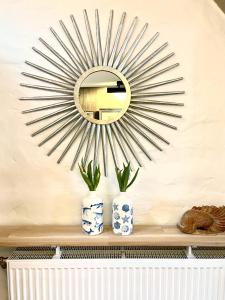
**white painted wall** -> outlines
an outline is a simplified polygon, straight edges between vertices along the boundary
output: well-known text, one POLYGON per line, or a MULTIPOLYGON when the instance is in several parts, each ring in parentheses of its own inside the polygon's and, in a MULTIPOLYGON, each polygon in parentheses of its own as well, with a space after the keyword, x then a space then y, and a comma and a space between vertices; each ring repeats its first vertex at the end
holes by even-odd
MULTIPOLYGON (((212 0, 162 0, 154 1, 84 0, 80 2, 67 0, 61 1, 28 0, 12 1, 1 1, 0 20, 0 91, 1 103, 0 120, 1 136, 0 159, 1 166, 0 179, 1 190, 0 199, 0 224, 80 224, 80 202, 87 191, 77 171, 71 173, 68 169, 72 156, 59 166, 56 162, 59 152, 51 158, 44 156, 50 146, 39 149, 37 145, 40 138, 33 139, 29 135, 34 129, 23 125, 31 116, 20 114, 23 109, 34 107, 34 103, 24 103, 17 100, 19 96, 33 95, 32 90, 26 90, 19 87, 19 82, 29 82, 20 75, 21 71, 34 71, 24 65, 25 58, 38 63, 39 58, 32 53, 31 46, 35 45, 43 49, 37 40, 40 35, 48 41, 52 39, 47 27, 51 25, 60 32, 57 20, 61 18, 69 24, 68 14, 75 13, 83 34, 84 24, 82 17, 82 9, 87 8, 92 21, 95 7, 100 9, 101 27, 106 28, 109 8, 115 9, 115 25, 123 10, 128 12, 126 28, 136 14, 139 18, 139 28, 149 21, 150 26, 143 42, 147 41, 156 30, 161 33, 155 47, 168 40, 170 45, 162 54, 175 50, 176 56, 171 62, 180 61, 181 67, 162 77, 159 80, 183 75, 186 79, 181 83, 177 84, 169 89, 186 89, 186 96, 171 97, 171 100, 180 100, 185 102, 185 107, 180 109, 184 116, 183 120, 175 120, 174 124, 179 125, 179 132, 174 132, 164 128, 159 131, 171 141, 170 147, 164 146, 164 153, 157 152, 145 143, 155 160, 150 164, 141 153, 141 157, 145 164, 136 183, 130 190, 135 206, 135 221, 139 224, 175 224, 185 210, 194 205, 210 204, 225 205, 225 106, 224 102, 225 96, 225 17, 212 0)), ((106 223, 110 221, 110 201, 118 191, 111 166, 110 177, 102 180, 99 192, 104 198, 106 209, 106 223)), ((3 273, 1 273, 0 299, 5 299, 6 292, 2 280, 3 273)))

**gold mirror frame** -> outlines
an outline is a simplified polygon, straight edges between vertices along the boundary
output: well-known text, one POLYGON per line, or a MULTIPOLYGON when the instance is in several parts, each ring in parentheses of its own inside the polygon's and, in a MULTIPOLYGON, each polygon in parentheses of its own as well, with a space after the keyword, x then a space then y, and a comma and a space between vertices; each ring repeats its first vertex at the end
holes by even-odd
POLYGON ((33 47, 34 52, 44 59, 50 66, 43 66, 26 60, 26 64, 39 72, 35 74, 26 72, 21 73, 28 79, 46 83, 44 85, 22 83, 21 86, 51 93, 38 96, 21 97, 20 100, 47 104, 23 110, 24 114, 30 114, 46 111, 50 112, 27 122, 26 125, 41 124, 40 128, 32 133, 32 136, 44 136, 38 146, 43 146, 54 138, 59 137, 48 152, 48 156, 64 147, 56 163, 61 163, 69 151, 74 151, 74 157, 70 167, 72 171, 82 153, 85 163, 90 157, 93 148, 93 160, 95 165, 100 161, 99 154, 101 145, 104 173, 107 177, 108 169, 107 147, 109 146, 115 166, 120 167, 124 161, 129 162, 134 159, 139 166, 143 165, 135 147, 139 148, 148 159, 152 161, 152 156, 142 143, 141 138, 145 139, 156 149, 162 151, 164 147, 160 144, 169 144, 169 141, 156 131, 152 123, 175 130, 177 126, 169 122, 168 117, 174 120, 183 116, 157 107, 179 107, 185 105, 181 102, 168 99, 171 95, 178 97, 184 94, 184 90, 159 90, 163 86, 173 85, 182 80, 184 77, 166 78, 160 81, 154 80, 158 77, 163 76, 178 67, 180 63, 173 63, 169 65, 165 65, 176 53, 170 52, 163 56, 159 56, 168 46, 167 42, 156 48, 151 49, 160 35, 157 31, 144 45, 140 43, 148 27, 147 22, 136 34, 135 30, 137 26, 138 17, 134 18, 124 35, 126 15, 125 11, 122 15, 114 37, 112 34, 114 11, 110 11, 108 25, 106 29, 106 39, 103 47, 103 41, 101 35, 99 12, 95 9, 95 39, 86 10, 83 10, 88 42, 88 46, 84 41, 75 18, 72 14, 70 20, 74 31, 69 31, 63 20, 58 21, 64 34, 63 38, 50 26, 50 30, 60 48, 60 52, 42 38, 38 39, 47 51, 45 52, 33 47), (77 100, 81 81, 95 70, 110 70, 121 78, 125 84, 130 98, 130 104, 128 108, 120 119, 109 124, 94 123, 85 116, 84 117, 76 99, 74 103, 74 96, 77 100), (158 96, 164 100, 157 100, 158 96))
POLYGON ((99 67, 94 67, 88 70, 80 76, 76 83, 74 90, 74 98, 76 107, 82 116, 88 120, 88 121, 96 124, 100 124, 104 125, 105 124, 109 124, 115 122, 115 121, 110 121, 94 120, 86 114, 84 112, 80 104, 79 98, 79 94, 80 88, 84 80, 90 75, 95 73, 96 72, 100 71, 104 71, 112 73, 118 77, 119 78, 120 78, 124 85, 126 92, 125 106, 120 114, 120 116, 116 121, 121 118, 124 115, 128 108, 130 103, 131 97, 131 92, 129 84, 127 80, 123 74, 117 70, 111 67, 101 66, 97 66, 99 67))

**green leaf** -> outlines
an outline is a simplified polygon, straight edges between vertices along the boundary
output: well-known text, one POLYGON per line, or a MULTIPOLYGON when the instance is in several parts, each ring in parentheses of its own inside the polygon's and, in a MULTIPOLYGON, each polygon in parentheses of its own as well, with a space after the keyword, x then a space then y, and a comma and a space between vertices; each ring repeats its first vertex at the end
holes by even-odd
POLYGON ((82 157, 81 164, 82 171, 86 173, 85 168, 85 163, 83 158, 82 157))
POLYGON ((89 179, 87 175, 83 172, 81 172, 81 174, 86 184, 87 184, 90 191, 93 191, 93 187, 92 183, 89 179))
POLYGON ((96 166, 94 172, 94 179, 93 180, 95 189, 95 191, 98 185, 100 180, 101 174, 99 166, 96 166))
POLYGON ((124 167, 124 169, 122 177, 122 182, 123 180, 122 187, 122 191, 124 192, 126 191, 129 178, 130 174, 130 168, 129 163, 128 165, 124 167))
POLYGON ((121 172, 123 171, 118 168, 116 168, 116 173, 117 179, 119 186, 121 192, 122 186, 122 177, 121 172))
POLYGON ((85 171, 82 166, 83 165, 78 164, 81 176, 83 174, 81 173, 85 173, 85 171))
POLYGON ((87 175, 90 181, 93 183, 92 167, 92 160, 91 160, 88 165, 87 170, 87 175))
POLYGON ((130 182, 127 186, 128 189, 134 182, 135 181, 139 171, 139 167, 136 172, 135 173, 135 174, 130 182))

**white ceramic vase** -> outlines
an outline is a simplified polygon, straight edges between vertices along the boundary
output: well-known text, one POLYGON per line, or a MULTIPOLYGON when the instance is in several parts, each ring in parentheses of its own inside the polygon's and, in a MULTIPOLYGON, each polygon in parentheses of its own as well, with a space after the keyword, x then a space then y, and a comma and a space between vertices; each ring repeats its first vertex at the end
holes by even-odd
POLYGON ((120 192, 120 194, 113 200, 112 205, 112 224, 113 232, 116 234, 125 235, 129 235, 132 233, 133 229, 133 205, 131 199, 128 197, 126 192, 120 192))
POLYGON ((101 198, 97 195, 96 191, 90 191, 88 196, 82 200, 82 228, 83 232, 89 235, 97 235, 103 232, 103 202, 101 198))

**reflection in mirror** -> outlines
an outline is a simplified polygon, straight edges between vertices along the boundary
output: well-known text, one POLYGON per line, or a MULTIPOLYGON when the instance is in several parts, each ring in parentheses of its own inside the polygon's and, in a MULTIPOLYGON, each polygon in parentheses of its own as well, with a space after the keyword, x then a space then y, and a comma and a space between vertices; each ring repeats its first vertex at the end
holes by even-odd
POLYGON ((96 71, 85 78, 80 87, 79 92, 79 103, 81 108, 83 112, 84 117, 88 117, 88 119, 94 123, 98 123, 105 124, 113 122, 119 119, 124 114, 127 109, 129 105, 130 100, 127 96, 126 88, 122 80, 116 75, 111 72, 107 71, 96 71))

